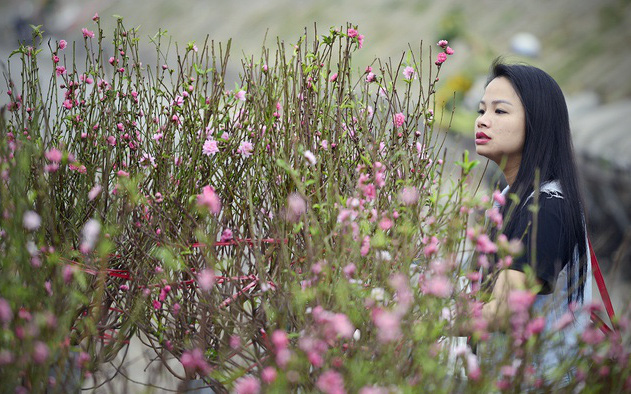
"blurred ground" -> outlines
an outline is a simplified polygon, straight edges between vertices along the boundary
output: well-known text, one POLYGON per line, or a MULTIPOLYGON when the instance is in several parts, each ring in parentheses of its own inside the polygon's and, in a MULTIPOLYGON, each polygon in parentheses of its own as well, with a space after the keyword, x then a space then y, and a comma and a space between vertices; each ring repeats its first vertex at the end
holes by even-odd
POLYGON ((510 1, 484 0, 473 2, 457 0, 386 0, 341 1, 333 0, 216 0, 210 1, 188 0, 33 0, 0 0, 0 47, 14 48, 18 33, 28 36, 28 24, 44 24, 46 30, 55 38, 80 39, 80 27, 92 26, 90 19, 96 11, 100 14, 106 32, 116 23, 112 15, 122 15, 128 27, 139 26, 145 36, 154 35, 159 28, 166 29, 180 45, 192 40, 202 41, 208 35, 217 42, 233 39, 233 56, 238 59, 241 52, 257 55, 266 33, 268 44, 274 44, 275 36, 293 43, 305 27, 310 31, 316 22, 320 32, 351 22, 359 26, 359 31, 365 35, 365 47, 358 54, 358 65, 369 62, 375 57, 398 59, 409 43, 416 48, 420 39, 432 44, 441 38, 452 39, 457 53, 446 72, 480 73, 486 70, 491 59, 496 55, 510 53, 511 38, 518 32, 532 32, 542 43, 539 59, 529 59, 532 64, 542 67, 558 80, 568 94, 586 90, 594 91, 606 102, 631 96, 631 52, 627 49, 631 36, 631 8, 629 0, 556 0, 510 1))

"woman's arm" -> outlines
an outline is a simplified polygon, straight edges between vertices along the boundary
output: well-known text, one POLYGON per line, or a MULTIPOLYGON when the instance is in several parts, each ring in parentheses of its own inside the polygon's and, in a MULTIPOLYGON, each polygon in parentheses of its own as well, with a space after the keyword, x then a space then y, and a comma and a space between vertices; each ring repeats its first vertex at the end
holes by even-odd
POLYGON ((508 298, 510 293, 515 290, 522 290, 526 289, 526 274, 517 270, 509 269, 505 269, 500 271, 492 291, 491 300, 485 304, 482 309, 482 316, 489 324, 488 328, 492 331, 502 330, 508 328, 506 325, 510 312, 508 298))

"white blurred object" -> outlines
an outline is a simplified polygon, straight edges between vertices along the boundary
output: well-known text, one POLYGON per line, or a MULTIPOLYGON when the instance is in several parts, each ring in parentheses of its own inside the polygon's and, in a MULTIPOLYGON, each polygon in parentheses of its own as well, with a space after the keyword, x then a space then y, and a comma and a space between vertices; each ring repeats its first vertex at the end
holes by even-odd
POLYGON ((519 33, 514 36, 511 41, 511 50, 517 54, 530 57, 537 57, 541 50, 541 44, 538 38, 533 34, 523 32, 525 33, 519 33))

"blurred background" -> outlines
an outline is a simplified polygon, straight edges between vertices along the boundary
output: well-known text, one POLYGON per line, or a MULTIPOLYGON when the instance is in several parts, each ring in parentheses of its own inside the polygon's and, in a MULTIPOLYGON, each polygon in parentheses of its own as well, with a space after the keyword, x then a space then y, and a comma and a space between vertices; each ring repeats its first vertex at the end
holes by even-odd
MULTIPOLYGON (((277 38, 292 44, 306 30, 311 38, 316 24, 319 34, 325 34, 331 27, 346 27, 347 21, 358 26, 358 31, 365 36, 364 47, 355 54, 354 65, 361 70, 377 57, 397 63, 410 45, 416 51, 422 39, 425 52, 440 39, 447 39, 455 53, 443 67, 437 100, 449 110, 455 105, 456 111, 451 127, 443 127, 450 154, 458 156, 464 149, 474 152, 473 125, 489 65, 496 56, 503 55, 510 61, 522 61, 543 68, 557 80, 566 94, 580 173, 583 178, 590 233, 617 311, 627 310, 631 295, 631 135, 631 0, 480 0, 476 1, 452 0, 318 0, 0 0, 0 61, 3 65, 20 40, 30 40, 31 25, 43 25, 47 39, 77 41, 77 55, 82 53, 81 27, 95 28, 91 18, 98 11, 106 36, 116 24, 115 15, 123 16, 126 28, 139 27, 146 63, 155 62, 155 51, 147 38, 163 29, 182 47, 193 39, 201 44, 207 36, 216 42, 232 41, 230 69, 228 75, 236 80, 244 55, 258 57, 263 43, 274 50, 277 38)), ((495 165, 489 165, 485 180, 490 189, 499 177, 495 165)), ((0 87, 0 105, 6 105, 6 87, 0 87)))

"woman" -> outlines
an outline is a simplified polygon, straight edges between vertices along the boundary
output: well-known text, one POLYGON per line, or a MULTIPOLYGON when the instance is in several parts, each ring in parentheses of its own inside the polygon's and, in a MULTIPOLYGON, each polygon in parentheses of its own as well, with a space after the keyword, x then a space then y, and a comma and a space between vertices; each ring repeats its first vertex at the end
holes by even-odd
MULTIPOLYGON (((507 329, 505 322, 510 314, 509 295, 512 291, 526 289, 526 267, 531 267, 541 288, 533 304, 534 313, 545 316, 544 334, 553 332, 555 325, 574 311, 573 306, 591 302, 591 278, 591 268, 587 248, 584 212, 573 151, 566 103, 559 85, 546 73, 532 66, 504 64, 496 61, 492 66, 488 84, 479 106, 479 115, 475 124, 475 140, 477 153, 490 159, 500 166, 509 185, 502 194, 516 194, 519 203, 508 198, 500 210, 504 218, 503 233, 510 239, 521 239, 525 247, 523 255, 514 259, 508 269, 496 270, 490 301, 484 305, 482 313, 495 331, 507 329), (539 208, 536 217, 529 208, 536 201, 539 208)), ((577 313, 568 328, 559 333, 557 345, 537 356, 537 364, 549 370, 570 355, 576 341, 576 336, 589 322, 588 315, 577 313)))

